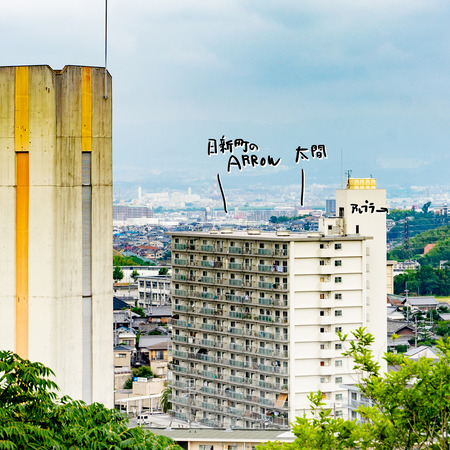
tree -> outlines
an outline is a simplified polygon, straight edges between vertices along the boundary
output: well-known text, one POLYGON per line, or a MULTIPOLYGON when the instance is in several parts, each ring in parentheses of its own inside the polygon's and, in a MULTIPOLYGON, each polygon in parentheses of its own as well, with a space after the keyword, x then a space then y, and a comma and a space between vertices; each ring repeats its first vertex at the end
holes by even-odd
MULTIPOLYGON (((359 411, 364 421, 358 422, 331 417, 331 410, 325 408, 321 393, 311 394, 313 418, 302 417, 297 418, 292 430, 296 437, 293 444, 268 443, 256 448, 260 449, 276 449, 291 450, 317 448, 322 449, 404 449, 423 448, 450 449, 450 398, 447 393, 450 382, 450 339, 440 340, 437 345, 439 350, 437 362, 424 358, 414 361, 410 360, 402 354, 394 353, 386 353, 384 358, 389 366, 397 366, 397 370, 380 375, 380 365, 374 360, 370 347, 374 339, 363 327, 352 333, 354 338, 343 355, 352 357, 354 361, 354 368, 361 376, 358 386, 362 394, 372 402, 372 406, 360 406, 359 411)), ((345 342, 347 337, 340 335, 341 340, 345 342)))
POLYGON ((423 205, 422 208, 421 208, 424 214, 427 214, 429 210, 430 204, 431 206, 431 201, 429 201, 423 205))
POLYGON ((114 268, 113 275, 113 279, 116 283, 117 282, 123 279, 124 275, 124 274, 122 270, 119 266, 116 265, 114 268))
POLYGON ((277 216, 271 216, 269 220, 270 223, 276 224, 278 221, 278 220, 277 216))
POLYGON ((159 270, 158 274, 161 275, 167 275, 169 273, 169 269, 166 267, 161 267, 159 270))
POLYGON ((138 277, 139 277, 139 274, 137 270, 133 270, 131 274, 131 278, 132 278, 134 282, 136 282, 138 277))
POLYGON ((171 397, 172 395, 172 387, 167 385, 167 383, 165 383, 165 388, 162 394, 160 402, 162 411, 166 413, 172 409, 171 397))
POLYGON ((134 448, 160 450, 182 450, 171 439, 151 433, 139 427, 128 428, 128 419, 116 410, 111 410, 98 403, 87 405, 79 401, 74 401, 68 397, 57 398, 58 386, 49 378, 55 375, 52 370, 39 363, 26 360, 9 351, 0 351, 0 449, 38 449, 93 448, 100 449, 123 448, 134 448))

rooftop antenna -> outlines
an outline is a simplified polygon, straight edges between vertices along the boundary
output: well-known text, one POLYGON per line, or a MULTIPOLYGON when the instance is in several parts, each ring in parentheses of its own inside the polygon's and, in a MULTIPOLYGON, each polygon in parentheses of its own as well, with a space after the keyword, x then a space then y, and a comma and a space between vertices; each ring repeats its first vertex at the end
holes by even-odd
POLYGON ((352 172, 352 170, 348 170, 346 171, 345 172, 345 173, 347 177, 347 189, 349 186, 349 182, 352 172))
POLYGON ((107 93, 107 19, 108 13, 107 15, 108 5, 108 0, 105 0, 105 40, 104 38, 105 44, 105 59, 104 80, 104 97, 105 101, 108 98, 107 93))

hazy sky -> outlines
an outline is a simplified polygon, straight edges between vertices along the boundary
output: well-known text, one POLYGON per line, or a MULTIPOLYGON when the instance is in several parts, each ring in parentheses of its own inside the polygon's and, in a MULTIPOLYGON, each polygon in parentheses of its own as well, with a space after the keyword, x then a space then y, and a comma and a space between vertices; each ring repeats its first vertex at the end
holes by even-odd
MULTIPOLYGON (((258 183, 275 184, 300 182, 300 168, 305 168, 308 182, 339 185, 341 178, 340 166, 342 148, 344 170, 352 169, 355 177, 375 176, 380 186, 448 184, 450 135, 450 2, 443 0, 295 0, 289 1, 199 0, 195 1, 109 0, 109 38, 108 67, 113 79, 114 135, 114 173, 116 181, 133 181, 151 185, 152 180, 167 180, 167 185, 184 180, 188 183, 202 177, 212 182, 219 171, 224 185, 258 183), (232 170, 230 175, 226 170, 228 156, 207 157, 208 138, 220 139, 223 134, 228 139, 241 138, 259 145, 258 157, 270 155, 281 160, 277 168, 232 170), (329 159, 295 163, 295 149, 299 146, 310 148, 314 144, 326 144, 329 159)), ((104 0, 3 0, 0 17, 1 65, 45 64, 59 70, 65 65, 104 65, 104 0)))

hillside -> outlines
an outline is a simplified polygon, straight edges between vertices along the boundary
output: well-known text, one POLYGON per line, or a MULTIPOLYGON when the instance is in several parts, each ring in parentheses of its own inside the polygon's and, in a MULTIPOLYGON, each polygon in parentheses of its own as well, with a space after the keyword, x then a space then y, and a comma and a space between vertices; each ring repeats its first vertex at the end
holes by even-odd
MULTIPOLYGON (((423 265, 430 265, 435 267, 439 266, 440 261, 445 260, 450 260, 450 224, 433 229, 425 231, 416 235, 409 240, 410 254, 412 258, 418 258, 420 263, 423 265), (437 244, 432 250, 422 257, 425 245, 434 243, 437 244)), ((388 259, 400 261, 401 260, 408 259, 408 255, 403 244, 388 253, 388 259)))

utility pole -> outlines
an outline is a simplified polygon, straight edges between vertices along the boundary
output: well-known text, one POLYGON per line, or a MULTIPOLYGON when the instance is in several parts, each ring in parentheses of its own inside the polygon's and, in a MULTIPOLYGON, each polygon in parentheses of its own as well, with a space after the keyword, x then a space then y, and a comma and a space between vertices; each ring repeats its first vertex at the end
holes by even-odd
MULTIPOLYGON (((406 298, 406 302, 404 303, 406 303, 407 313, 407 321, 409 324, 409 308, 410 310, 408 303, 408 294, 409 290, 407 289, 405 289, 406 298)), ((407 283, 406 281, 406 285, 407 287, 407 283)))

